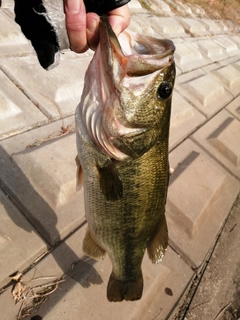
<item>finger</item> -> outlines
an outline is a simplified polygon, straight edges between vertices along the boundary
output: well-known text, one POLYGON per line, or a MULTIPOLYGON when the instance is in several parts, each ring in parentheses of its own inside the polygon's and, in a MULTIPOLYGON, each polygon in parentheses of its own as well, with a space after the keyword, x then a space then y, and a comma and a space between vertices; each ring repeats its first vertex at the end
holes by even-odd
POLYGON ((85 52, 88 48, 86 32, 86 15, 85 6, 83 0, 65 0, 66 26, 71 46, 72 50, 78 53, 80 53, 85 52))
POLYGON ((96 50, 97 46, 99 42, 99 21, 100 19, 98 15, 94 13, 87 13, 87 24, 86 22, 87 30, 87 41, 89 46, 92 50, 96 50))
POLYGON ((113 29, 113 30, 117 36, 125 29, 127 28, 130 22, 130 11, 128 6, 127 4, 123 6, 112 11, 108 13, 109 15, 109 21, 113 29))

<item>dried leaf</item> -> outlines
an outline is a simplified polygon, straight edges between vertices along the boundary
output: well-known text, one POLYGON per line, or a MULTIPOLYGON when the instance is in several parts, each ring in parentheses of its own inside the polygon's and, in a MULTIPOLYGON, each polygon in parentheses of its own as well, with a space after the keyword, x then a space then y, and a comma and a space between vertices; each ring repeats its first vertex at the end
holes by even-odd
MULTIPOLYGON (((12 291, 12 296, 16 304, 21 301, 21 305, 17 316, 17 320, 20 320, 30 315, 35 310, 39 308, 48 298, 51 294, 57 290, 59 283, 64 282, 65 275, 58 278, 54 277, 41 277, 35 278, 28 282, 28 287, 22 280, 21 282, 21 277, 17 277, 18 281, 14 285, 12 291), (53 279, 53 281, 50 281, 44 284, 34 286, 30 286, 30 282, 31 283, 36 280, 42 280, 45 279, 53 279)), ((13 277, 17 276, 14 273, 13 277)))
POLYGON ((16 305, 19 301, 23 300, 24 296, 23 295, 25 291, 26 293, 27 286, 22 282, 20 281, 18 282, 13 286, 12 293, 13 298, 15 302, 16 305))

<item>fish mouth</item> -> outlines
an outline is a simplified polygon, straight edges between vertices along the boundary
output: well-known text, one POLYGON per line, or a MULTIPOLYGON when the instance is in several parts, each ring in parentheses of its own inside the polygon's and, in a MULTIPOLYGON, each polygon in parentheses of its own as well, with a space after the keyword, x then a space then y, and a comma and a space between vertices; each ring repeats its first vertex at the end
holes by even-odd
POLYGON ((138 34, 127 31, 119 36, 119 44, 124 48, 129 49, 122 53, 128 57, 128 62, 126 72, 127 75, 132 77, 137 76, 141 76, 149 74, 166 67, 173 63, 173 54, 175 50, 175 47, 172 41, 167 39, 157 39, 149 37, 144 37, 138 34), (127 46, 127 42, 130 42, 132 44, 132 48, 127 46))
POLYGON ((168 39, 157 39, 149 36, 145 36, 126 30, 120 34, 118 38, 117 38, 110 25, 107 16, 102 16, 101 19, 99 28, 100 32, 100 44, 102 48, 102 52, 107 58, 108 65, 112 70, 114 79, 122 78, 127 75, 131 77, 142 76, 149 74, 166 67, 174 63, 173 56, 175 49, 175 47, 172 41, 168 39), (118 64, 122 68, 113 68, 118 64), (119 74, 121 70, 121 75, 119 74))

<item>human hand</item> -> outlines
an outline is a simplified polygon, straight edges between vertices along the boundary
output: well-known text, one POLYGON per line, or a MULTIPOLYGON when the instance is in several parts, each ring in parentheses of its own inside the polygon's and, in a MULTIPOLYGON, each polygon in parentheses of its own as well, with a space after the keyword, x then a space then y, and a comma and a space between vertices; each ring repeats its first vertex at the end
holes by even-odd
MULTIPOLYGON (((95 50, 98 44, 99 40, 99 35, 98 30, 100 17, 97 14, 92 12, 86 13, 85 6, 83 0, 65 0, 66 27, 71 45, 72 50, 78 53, 82 53, 88 50, 88 48, 95 50)), ((129 25, 130 21, 130 12, 127 4, 121 7, 111 11, 108 13, 109 17, 109 21, 116 35, 118 35, 129 25)))

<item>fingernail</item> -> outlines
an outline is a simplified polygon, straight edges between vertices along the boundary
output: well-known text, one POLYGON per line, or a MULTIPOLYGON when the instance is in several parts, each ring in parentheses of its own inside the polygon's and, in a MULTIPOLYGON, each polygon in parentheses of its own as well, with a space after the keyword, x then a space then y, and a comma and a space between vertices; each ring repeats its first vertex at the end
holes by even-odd
POLYGON ((79 0, 67 0, 66 3, 67 8, 70 13, 74 14, 79 13, 81 4, 81 1, 79 0))

